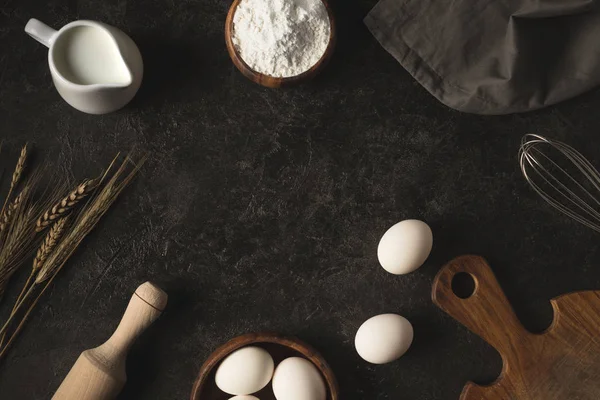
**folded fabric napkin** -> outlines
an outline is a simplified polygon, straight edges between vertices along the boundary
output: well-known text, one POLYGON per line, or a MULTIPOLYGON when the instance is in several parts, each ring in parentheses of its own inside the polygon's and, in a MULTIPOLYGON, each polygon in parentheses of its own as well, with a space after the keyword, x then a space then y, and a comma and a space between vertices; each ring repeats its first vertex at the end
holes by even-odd
POLYGON ((587 91, 600 83, 600 6, 596 0, 381 0, 365 18, 365 23, 376 38, 432 95, 451 108, 476 114, 503 114, 528 111, 554 104, 587 91))

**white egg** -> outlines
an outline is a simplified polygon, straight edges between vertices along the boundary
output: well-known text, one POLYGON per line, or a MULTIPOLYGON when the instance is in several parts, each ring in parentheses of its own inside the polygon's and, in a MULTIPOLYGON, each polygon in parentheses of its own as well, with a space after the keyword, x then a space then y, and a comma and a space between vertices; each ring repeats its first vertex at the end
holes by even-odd
POLYGON ((216 371, 215 380, 217 387, 226 393, 233 395, 246 395, 257 392, 267 385, 273 376, 274 364, 272 357, 266 350, 258 347, 249 346, 240 349, 227 356, 221 363, 216 371))
POLYGON ((414 334, 412 325, 408 320, 401 316, 396 314, 382 314, 373 317, 364 322, 358 330, 355 339, 355 346, 358 353, 365 361, 375 364, 384 364, 398 359, 408 350, 412 343, 414 334))
POLYGON ((433 236, 430 227, 422 221, 412 219, 402 221, 394 225, 385 232, 380 241, 378 247, 378 258, 381 265, 386 271, 397 275, 410 273, 420 267, 428 257, 431 251, 433 242, 433 236))
POLYGON ((282 361, 275 370, 272 385, 276 400, 326 400, 326 387, 321 374, 312 362, 300 357, 291 357, 282 361))
POLYGON ((230 400, 259 400, 257 397, 249 395, 243 395, 241 396, 236 396, 229 399, 230 400))

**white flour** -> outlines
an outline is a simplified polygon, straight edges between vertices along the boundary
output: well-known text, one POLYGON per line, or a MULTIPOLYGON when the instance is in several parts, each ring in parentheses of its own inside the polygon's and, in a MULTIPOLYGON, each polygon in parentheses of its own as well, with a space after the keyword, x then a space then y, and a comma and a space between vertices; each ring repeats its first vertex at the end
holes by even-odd
POLYGON ((330 38, 330 24, 327 11, 321 0, 242 0, 237 8, 233 19, 234 25, 232 41, 244 61, 255 71, 275 77, 288 77, 298 75, 308 70, 319 61, 325 52, 330 38))

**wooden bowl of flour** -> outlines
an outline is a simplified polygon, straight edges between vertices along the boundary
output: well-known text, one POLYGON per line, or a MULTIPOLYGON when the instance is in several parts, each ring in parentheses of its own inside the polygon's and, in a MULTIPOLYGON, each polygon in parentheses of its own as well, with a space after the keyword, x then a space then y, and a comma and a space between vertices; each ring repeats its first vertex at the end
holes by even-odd
POLYGON ((319 60, 309 69, 298 75, 287 77, 277 77, 264 74, 253 70, 242 58, 233 42, 234 30, 234 16, 239 5, 243 0, 234 0, 230 8, 226 19, 225 30, 225 39, 228 52, 234 64, 240 71, 245 76, 252 81, 266 87, 274 88, 287 87, 302 83, 310 80, 320 73, 332 56, 336 41, 336 37, 335 20, 330 6, 327 0, 320 0, 324 5, 328 15, 330 30, 329 42, 325 51, 319 60))

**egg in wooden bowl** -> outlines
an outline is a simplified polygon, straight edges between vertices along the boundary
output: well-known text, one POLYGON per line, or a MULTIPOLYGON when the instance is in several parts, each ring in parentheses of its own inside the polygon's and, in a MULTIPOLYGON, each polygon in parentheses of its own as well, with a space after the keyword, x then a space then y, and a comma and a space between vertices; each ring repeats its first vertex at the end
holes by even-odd
POLYGON ((190 400, 254 400, 252 396, 260 400, 301 400, 303 393, 308 394, 315 400, 339 400, 339 388, 333 372, 325 360, 315 349, 296 338, 272 333, 251 333, 234 338, 214 351, 202 366, 192 391, 190 400), (252 379, 257 380, 255 388, 263 387, 256 392, 248 393, 243 391, 253 385, 246 376, 235 381, 235 374, 245 371, 240 363, 247 356, 252 366, 264 365, 267 373, 274 370, 272 379, 264 386, 264 372, 253 368, 248 369, 252 379), (272 359, 272 364, 264 357, 263 349, 272 359), (222 388, 228 389, 229 393, 224 392, 222 388), (227 362, 228 358, 235 362, 227 362), (233 369, 228 372, 223 369, 233 369), (239 353, 243 351, 248 354, 239 353))

